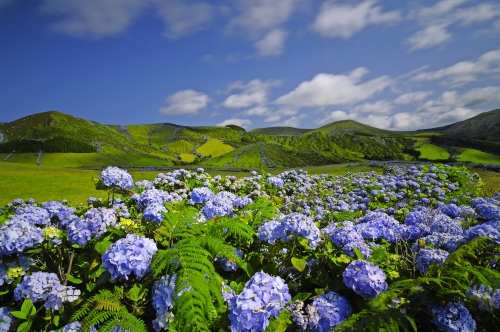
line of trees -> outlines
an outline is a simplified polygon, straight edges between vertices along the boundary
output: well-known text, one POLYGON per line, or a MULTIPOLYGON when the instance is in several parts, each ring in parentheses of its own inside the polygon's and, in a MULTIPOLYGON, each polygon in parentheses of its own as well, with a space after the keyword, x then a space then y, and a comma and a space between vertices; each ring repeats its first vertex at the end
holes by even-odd
POLYGON ((14 152, 12 151, 25 153, 30 152, 37 152, 41 150, 50 153, 85 153, 96 152, 96 148, 90 144, 79 140, 67 137, 54 137, 45 141, 29 139, 14 140, 2 143, 0 143, 0 152, 7 153, 14 152))

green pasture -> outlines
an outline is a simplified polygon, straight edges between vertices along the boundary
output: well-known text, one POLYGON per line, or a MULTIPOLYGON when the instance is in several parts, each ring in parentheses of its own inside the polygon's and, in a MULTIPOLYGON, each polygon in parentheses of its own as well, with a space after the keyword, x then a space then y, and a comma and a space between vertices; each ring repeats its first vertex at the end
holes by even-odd
POLYGON ((182 161, 185 162, 191 163, 192 162, 196 159, 196 155, 188 153, 180 153, 179 155, 182 161))
MULTIPOLYGON (((36 161, 38 158, 38 154, 36 153, 13 153, 7 160, 7 162, 15 163, 28 164, 36 165, 36 161)), ((3 161, 9 154, 10 153, 0 153, 0 161, 3 161)))
POLYGON ((421 158, 432 160, 442 160, 447 159, 451 156, 450 155, 446 150, 436 145, 427 143, 420 146, 422 147, 415 149, 421 152, 421 158))
POLYGON ((228 144, 224 144, 224 143, 217 139, 211 139, 196 149, 196 153, 197 152, 203 156, 207 156, 216 157, 232 151, 234 150, 234 148, 228 144))
POLYGON ((477 163, 496 164, 500 164, 500 156, 488 153, 473 149, 466 149, 456 158, 460 161, 477 163))
POLYGON ((186 140, 177 140, 175 141, 167 144, 166 147, 169 150, 178 153, 188 153, 194 148, 194 144, 193 143, 186 140))

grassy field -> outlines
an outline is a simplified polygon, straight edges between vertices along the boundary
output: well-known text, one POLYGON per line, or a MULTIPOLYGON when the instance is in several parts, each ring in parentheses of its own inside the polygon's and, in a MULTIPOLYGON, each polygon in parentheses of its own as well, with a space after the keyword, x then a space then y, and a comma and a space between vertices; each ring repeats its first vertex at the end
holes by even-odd
POLYGON ((196 153, 197 152, 203 156, 207 156, 216 157, 232 151, 235 149, 231 146, 226 144, 217 139, 211 139, 196 149, 196 153))
MULTIPOLYGON (((106 192, 95 190, 92 179, 99 176, 100 171, 61 168, 4 162, 0 162, 0 189, 0 207, 17 198, 27 199, 33 197, 38 202, 67 199, 73 205, 85 202, 89 196, 107 198, 106 192)), ((383 169, 366 166, 348 167, 344 164, 330 166, 310 167, 302 168, 310 174, 320 174, 341 175, 347 172, 358 172, 375 171, 381 175, 383 169)), ((477 169, 470 170, 479 174, 485 183, 483 190, 485 196, 491 196, 500 191, 500 174, 477 169)), ((146 180, 153 181, 159 171, 131 171, 134 181, 146 180)), ((230 175, 241 177, 249 176, 249 172, 220 171, 215 169, 204 168, 211 176, 219 175, 223 176, 230 175)), ((274 175, 283 172, 283 169, 266 169, 266 171, 274 175)))
POLYGON ((423 144, 421 147, 416 149, 417 150, 421 152, 421 156, 419 157, 431 160, 440 160, 447 159, 451 156, 450 155, 446 150, 436 145, 432 144, 423 144))
POLYGON ((456 158, 460 161, 477 163, 496 164, 500 164, 500 156, 488 153, 473 149, 466 149, 456 158))

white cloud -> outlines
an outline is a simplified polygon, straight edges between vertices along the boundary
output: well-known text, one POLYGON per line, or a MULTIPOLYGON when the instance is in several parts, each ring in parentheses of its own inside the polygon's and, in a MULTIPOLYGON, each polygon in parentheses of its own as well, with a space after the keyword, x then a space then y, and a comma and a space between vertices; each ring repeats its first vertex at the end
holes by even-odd
POLYGON ((345 112, 340 110, 337 110, 332 112, 327 116, 319 119, 318 118, 315 122, 316 124, 321 125, 327 124, 333 122, 351 119, 352 120, 356 119, 357 118, 357 114, 353 114, 351 113, 349 114, 345 112))
POLYGON ((255 105, 264 105, 267 101, 267 95, 270 87, 279 85, 281 81, 262 81, 258 79, 255 79, 245 84, 241 81, 237 81, 229 85, 225 92, 228 93, 234 90, 241 90, 241 92, 237 94, 233 94, 228 97, 223 101, 221 105, 227 108, 237 109, 242 108, 249 107, 255 105))
MULTIPOLYGON (((282 122, 272 124, 272 126, 277 127, 293 127, 298 128, 300 125, 302 119, 306 117, 308 117, 304 114, 300 114, 302 115, 294 116, 293 116, 282 122)), ((267 122, 271 122, 269 121, 264 121, 267 122)))
POLYGON ((349 38, 369 25, 383 24, 388 25, 396 23, 402 19, 399 11, 382 12, 382 8, 377 5, 378 0, 368 0, 355 4, 339 4, 337 0, 325 1, 311 28, 326 37, 334 37, 349 38))
POLYGON ((362 113, 383 114, 389 114, 394 107, 391 104, 391 103, 385 100, 379 100, 379 101, 372 103, 365 103, 358 105, 349 110, 353 113, 362 113))
POLYGON ((227 33, 241 35, 254 41, 258 53, 262 56, 275 56, 281 54, 283 50, 286 37, 288 33, 281 26, 286 23, 296 9, 298 4, 301 0, 279 0, 274 1, 264 0, 239 0, 235 1, 238 8, 238 13, 229 22, 226 28, 227 33))
POLYGON ((54 32, 68 35, 74 37, 83 37, 98 38, 108 36, 113 36, 122 33, 140 13, 142 8, 147 4, 147 0, 74 0, 70 1, 64 0, 45 0, 44 4, 40 8, 42 13, 53 16, 57 19, 50 26, 54 32))
POLYGON ((166 24, 166 36, 171 39, 173 39, 188 35, 203 29, 212 20, 213 14, 212 7, 208 4, 200 1, 172 0, 165 1, 163 0, 155 0, 158 11, 158 16, 164 20, 166 24))
POLYGON ((171 115, 197 115, 199 111, 207 106, 210 101, 209 95, 189 89, 185 90, 179 91, 168 97, 165 101, 165 103, 170 105, 159 108, 159 114, 164 116, 171 115))
POLYGON ((276 104, 284 104, 296 107, 322 107, 332 105, 351 104, 365 100, 380 92, 390 85, 392 81, 388 76, 382 76, 363 83, 357 84, 363 75, 367 73, 366 68, 361 67, 354 70, 348 75, 338 75, 321 73, 316 75, 311 81, 306 81, 299 84, 299 86, 287 94, 280 97, 276 100, 276 104))
POLYGON ((435 5, 428 7, 424 7, 411 11, 409 17, 418 21, 421 29, 407 39, 411 51, 435 47, 446 43, 453 40, 453 36, 449 29, 455 25, 463 26, 465 25, 482 24, 496 18, 500 17, 500 5, 492 3, 483 3, 464 8, 463 5, 467 4, 470 0, 440 0, 435 5))
POLYGON ((253 123, 250 120, 246 119, 241 119, 235 118, 233 119, 228 119, 221 122, 216 125, 219 126, 223 126, 230 125, 230 124, 239 126, 245 128, 245 129, 253 123))
POLYGON ((398 96, 394 101, 395 104, 408 104, 421 101, 423 100, 433 92, 431 91, 418 91, 414 92, 408 93, 398 96))
POLYGON ((484 74, 490 74, 494 72, 500 72, 500 48, 486 53, 479 57, 477 61, 462 61, 443 69, 433 72, 424 72, 417 75, 412 80, 421 81, 427 81, 444 79, 443 83, 447 85, 457 86, 477 80, 477 75, 484 74))
POLYGON ((284 46, 285 40, 288 34, 285 30, 277 28, 272 30, 268 33, 260 40, 255 43, 255 46, 260 56, 277 56, 283 53, 284 46))
POLYGON ((242 115, 253 116, 263 116, 267 114, 268 114, 269 110, 267 107, 259 106, 252 108, 241 113, 242 115))
POLYGON ((411 51, 423 49, 430 48, 441 45, 451 40, 452 36, 446 29, 446 25, 434 25, 425 28, 419 31, 408 38, 407 42, 411 45, 410 48, 411 51))

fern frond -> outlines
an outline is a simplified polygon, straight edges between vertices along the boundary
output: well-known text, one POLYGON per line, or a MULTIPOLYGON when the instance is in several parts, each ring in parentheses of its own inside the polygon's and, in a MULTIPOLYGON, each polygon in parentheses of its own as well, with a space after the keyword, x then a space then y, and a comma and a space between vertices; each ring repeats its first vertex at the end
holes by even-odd
POLYGON ((363 310, 350 316, 348 319, 341 324, 335 327, 336 330, 341 331, 349 330, 356 331, 388 331, 393 332, 406 331, 404 332, 413 331, 417 331, 417 326, 415 320, 396 309, 389 308, 388 310, 379 311, 375 310, 363 310))

